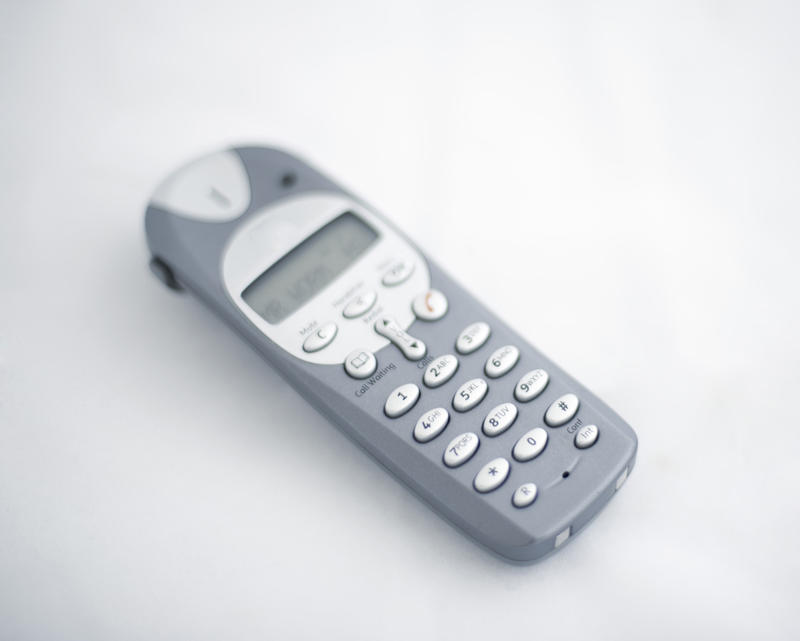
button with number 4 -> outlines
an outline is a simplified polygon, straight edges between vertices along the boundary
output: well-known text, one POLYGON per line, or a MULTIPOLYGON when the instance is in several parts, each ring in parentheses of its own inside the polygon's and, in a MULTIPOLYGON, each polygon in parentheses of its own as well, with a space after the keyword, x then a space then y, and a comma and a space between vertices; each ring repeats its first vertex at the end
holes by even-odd
POLYGON ((414 437, 418 442, 425 443, 430 441, 439 435, 446 427, 449 421, 449 412, 444 408, 440 407, 429 411, 422 415, 416 424, 413 433, 414 437))

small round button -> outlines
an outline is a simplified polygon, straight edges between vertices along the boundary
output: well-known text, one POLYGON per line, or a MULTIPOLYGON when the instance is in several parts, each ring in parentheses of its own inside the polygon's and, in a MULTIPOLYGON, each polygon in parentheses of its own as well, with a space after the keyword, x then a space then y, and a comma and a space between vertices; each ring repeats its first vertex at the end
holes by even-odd
POLYGON ((318 351, 330 344, 336 336, 338 329, 337 324, 330 322, 323 325, 307 337, 303 344, 303 350, 310 353, 318 351))
POLYGON ((513 455, 516 460, 522 462, 530 461, 539 455, 544 449, 547 443, 548 437, 547 432, 542 428, 538 427, 529 431, 518 440, 513 449, 513 455))
POLYGON ((345 318, 350 319, 359 317, 371 309, 377 300, 377 295, 375 291, 368 291, 362 293, 350 300, 344 308, 342 313, 345 318))
POLYGON ((461 412, 465 412, 471 409, 480 403, 486 395, 488 391, 488 385, 484 379, 480 378, 476 378, 468 381, 459 388, 454 395, 452 403, 455 410, 461 412))
POLYGON ((413 433, 414 437, 418 442, 425 443, 430 441, 439 435, 447 426, 450 417, 448 411, 444 408, 440 407, 429 411, 422 415, 416 424, 413 433))
POLYGON ((594 445, 598 438, 599 434, 599 430, 597 426, 592 424, 582 427, 576 434, 574 441, 575 446, 579 449, 585 449, 594 445))
POLYGON ((468 432, 459 435, 450 441, 445 450, 443 458, 445 465, 452 468, 457 467, 465 463, 474 455, 478 448, 480 443, 479 437, 474 432, 468 432))
POLYGON ((513 403, 505 402, 493 408, 486 417, 483 423, 483 431, 487 436, 494 437, 499 435, 507 430, 516 420, 518 413, 517 407, 513 403))
POLYGON ((490 355, 486 362, 484 371, 489 378, 497 378, 509 372, 516 364, 519 358, 519 352, 518 348, 512 345, 507 345, 498 349, 490 355))
POLYGON ((476 490, 481 493, 488 493, 498 488, 504 483, 508 476, 510 469, 510 462, 501 456, 492 460, 483 467, 474 478, 473 485, 476 490))
POLYGON ((431 289, 417 296, 412 303, 412 308, 414 313, 420 320, 431 321, 437 320, 444 316, 448 309, 448 303, 447 299, 443 293, 437 290, 431 289))
POLYGON ((426 386, 433 388, 441 386, 452 378, 456 372, 459 365, 458 360, 453 354, 446 354, 433 360, 427 368, 423 377, 423 381, 426 386))
POLYGON ((534 502, 538 493, 537 486, 533 483, 529 482, 522 485, 515 491, 512 500, 513 505, 518 508, 523 508, 528 506, 534 502))
POLYGON ((382 279, 382 284, 387 287, 391 287, 403 283, 410 277, 414 270, 414 263, 405 261, 401 261, 394 264, 384 275, 382 279))
POLYGON ((344 364, 346 373, 353 378, 360 379, 366 378, 372 375, 375 371, 377 367, 377 360, 373 352, 357 349, 346 356, 344 364))
POLYGON ((417 385, 412 383, 408 383, 398 387, 392 391, 386 401, 384 410, 387 416, 391 418, 396 418, 401 416, 408 412, 416 403, 420 396, 420 391, 417 385))
POLYGON ((480 348, 488 339, 491 333, 490 326, 484 322, 475 322, 466 327, 458 336, 456 342, 456 350, 462 354, 469 354, 480 348))
POLYGON ((559 427, 570 421, 575 415, 579 407, 579 398, 574 394, 570 393, 562 396, 552 403, 545 414, 544 420, 547 425, 551 427, 559 427))

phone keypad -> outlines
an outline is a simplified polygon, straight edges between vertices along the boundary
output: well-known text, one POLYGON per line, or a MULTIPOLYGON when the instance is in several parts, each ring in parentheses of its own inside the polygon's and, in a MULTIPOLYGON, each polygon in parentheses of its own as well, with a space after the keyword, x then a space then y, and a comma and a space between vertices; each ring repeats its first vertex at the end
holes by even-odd
POLYGON ((456 342, 456 350, 461 354, 469 354, 477 350, 485 344, 491 333, 491 328, 486 322, 475 322, 466 327, 458 336, 456 342))
POLYGON ((476 452, 480 444, 480 440, 476 433, 471 432, 467 432, 457 436, 449 442, 445 450, 443 457, 444 464, 451 468, 457 467, 467 462, 476 452))
POLYGON ((514 391, 514 397, 520 402, 526 403, 529 402, 541 394, 547 386, 550 377, 544 369, 536 369, 528 372, 519 379, 514 391))
POLYGON ((527 462, 537 457, 544 450, 548 440, 547 432, 540 426, 529 431, 520 438, 516 443, 513 449, 513 455, 516 460, 522 462, 527 462))
POLYGON ((551 427, 559 427, 570 421, 575 415, 579 407, 579 398, 574 394, 570 393, 562 396, 554 401, 547 410, 544 419, 545 423, 551 427))
POLYGON ((528 506, 534 502, 537 496, 538 492, 537 486, 533 482, 528 482, 517 488, 512 497, 512 504, 518 508, 523 508, 528 506))
POLYGON ((574 440, 575 446, 579 449, 586 449, 594 445, 598 438, 599 434, 599 430, 596 425, 590 424, 582 427, 577 433, 574 440))
POLYGON ((511 427, 518 415, 517 407, 513 403, 505 402, 493 408, 487 415, 483 423, 483 432, 488 436, 495 437, 501 434, 511 427))

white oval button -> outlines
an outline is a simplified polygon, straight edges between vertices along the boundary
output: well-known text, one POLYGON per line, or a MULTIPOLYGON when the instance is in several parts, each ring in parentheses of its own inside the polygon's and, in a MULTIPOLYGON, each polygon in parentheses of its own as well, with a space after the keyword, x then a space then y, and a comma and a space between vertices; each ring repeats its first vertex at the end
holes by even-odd
POLYGON ((445 408, 439 407, 425 413, 418 421, 415 426, 413 434, 415 439, 419 442, 425 443, 437 437, 446 427, 449 421, 449 413, 445 408))
POLYGON ((427 321, 437 320, 444 316, 448 308, 448 304, 447 299, 443 293, 437 290, 432 289, 417 296, 412 303, 412 308, 414 313, 419 319, 427 321))
POLYGON ((538 396, 546 387, 549 381, 549 376, 545 370, 541 369, 535 369, 525 374, 518 382, 515 388, 514 395, 517 400, 521 402, 529 402, 538 396))
POLYGON ((352 352, 346 356, 344 364, 346 372, 349 376, 358 379, 366 378, 372 375, 375 371, 377 367, 377 360, 373 353, 369 351, 359 349, 352 352))
POLYGON ((453 406, 457 411, 462 412, 470 410, 482 401, 488 391, 488 385, 484 379, 480 378, 476 378, 468 381, 461 386, 456 392, 453 399, 453 406))
POLYGON ((496 350, 487 360, 485 367, 485 372, 488 377, 495 378, 502 376, 511 370, 517 364, 519 357, 519 349, 512 345, 506 345, 496 350))
POLYGON ((575 446, 580 449, 585 449, 591 447, 597 441, 599 434, 599 430, 596 425, 591 424, 583 427, 576 434, 574 441, 575 446))
POLYGON ((565 424, 573 418, 577 412, 579 405, 579 398, 574 394, 570 393, 562 396, 552 403, 545 414, 544 420, 547 425, 551 427, 558 427, 565 424))
POLYGON ((400 284, 408 279, 414 271, 414 263, 402 261, 394 264, 384 275, 381 283, 387 287, 391 287, 400 284))
POLYGON ((375 291, 367 291, 350 300, 344 308, 342 313, 344 317, 350 319, 358 317, 362 315, 371 309, 377 300, 377 295, 375 291))
POLYGON ((319 351, 331 343, 337 334, 338 328, 335 323, 331 322, 323 325, 318 329, 307 337, 303 344, 303 350, 309 353, 319 351))
POLYGON ((513 449, 513 455, 516 460, 523 462, 531 460, 539 455, 545 448, 548 438, 547 432, 542 428, 536 427, 525 434, 518 440, 513 449))
POLYGON ((443 459, 446 466, 453 468, 457 467, 468 461, 475 453, 479 446, 479 438, 474 432, 467 432, 456 437, 449 443, 444 453, 443 459))
POLYGON ((458 360, 453 354, 446 354, 433 360, 426 370, 423 379, 425 385, 432 388, 438 387, 451 379, 457 371, 459 365, 458 360))
POLYGON ((535 501, 538 491, 537 486, 533 483, 529 483, 522 484, 515 492, 512 499, 513 505, 518 508, 524 508, 531 504, 535 501))
POLYGON ((459 335, 456 342, 456 350, 462 354, 468 354, 473 352, 480 348, 489 338, 491 331, 490 326, 484 322, 476 322, 466 327, 459 335))
POLYGON ((495 490, 503 484, 507 478, 509 473, 510 467, 509 461, 505 458, 499 457, 486 464, 478 473, 475 478, 473 483, 474 487, 478 492, 485 493, 495 490))
POLYGON ((513 424, 517 417, 518 413, 517 407, 513 403, 507 402, 501 404, 490 410, 483 423, 483 432, 488 436, 493 437, 497 436, 505 431, 513 424))
POLYGON ((406 413, 415 405, 419 398, 420 392, 418 386, 412 383, 408 383, 395 388, 386 400, 384 411, 389 418, 396 418, 406 413))

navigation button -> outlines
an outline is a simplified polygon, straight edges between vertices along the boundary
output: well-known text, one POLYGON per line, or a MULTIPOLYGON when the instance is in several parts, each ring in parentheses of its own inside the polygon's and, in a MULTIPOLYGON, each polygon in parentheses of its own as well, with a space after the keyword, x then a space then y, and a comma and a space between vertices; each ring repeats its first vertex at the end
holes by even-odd
POLYGON ((443 293, 437 290, 431 289, 417 296, 412 303, 412 308, 414 313, 420 320, 431 321, 437 320, 444 316, 448 309, 448 303, 447 299, 443 293))
POLYGON ((346 372, 349 376, 358 379, 366 378, 372 375, 375 371, 377 367, 377 359, 373 353, 365 350, 357 349, 346 356, 344 364, 346 372))
POLYGON ((371 309, 377 300, 377 295, 375 291, 368 291, 362 293, 350 300, 344 308, 342 313, 345 318, 350 319, 359 317, 371 309))
POLYGON ((331 343, 337 334, 338 328, 335 323, 330 322, 323 325, 307 337, 303 344, 303 351, 310 353, 319 351, 331 343))
POLYGON ((478 472, 473 481, 473 485, 476 490, 481 493, 488 493, 498 488, 504 483, 508 476, 510 469, 510 465, 508 460, 502 457, 498 457, 489 462, 478 472))
POLYGON ((427 351, 425 343, 407 333, 397 322, 394 318, 388 317, 381 317, 376 322, 374 326, 376 332, 389 340, 400 349, 406 358, 413 361, 417 361, 423 358, 427 351))

